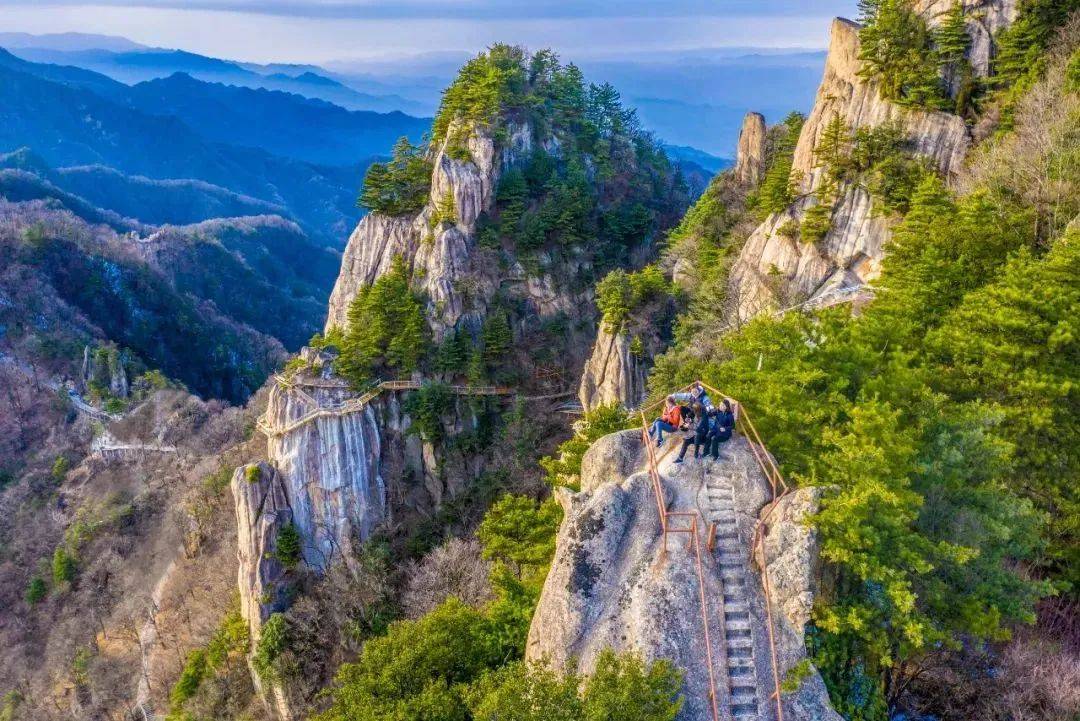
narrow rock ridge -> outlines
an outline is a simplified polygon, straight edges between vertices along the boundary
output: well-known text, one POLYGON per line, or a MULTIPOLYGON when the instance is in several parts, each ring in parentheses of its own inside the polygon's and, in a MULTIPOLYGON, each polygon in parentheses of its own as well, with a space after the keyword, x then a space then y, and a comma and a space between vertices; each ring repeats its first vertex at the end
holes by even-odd
POLYGON ((617 403, 629 408, 637 405, 644 395, 647 365, 639 360, 631 351, 631 340, 628 332, 612 332, 601 322, 592 354, 584 367, 578 393, 579 400, 586 412, 602 405, 617 403))
MULTIPOLYGON (((583 457, 580 493, 558 488, 556 495, 565 513, 558 535, 555 556, 531 625, 525 658, 589 674, 603 649, 637 653, 647 660, 668 659, 684 672, 684 702, 679 721, 711 721, 710 688, 699 585, 693 553, 687 550, 687 534, 670 534, 666 550, 638 430, 605 435, 583 457)), ((724 446, 722 460, 688 460, 682 465, 673 464, 675 446, 682 444, 678 433, 661 452, 660 470, 670 511, 700 512, 702 564, 718 703, 723 719, 774 719, 772 669, 760 576, 751 566, 750 543, 757 516, 769 497, 769 487, 744 439, 738 436, 724 446), (717 525, 715 550, 706 549, 706 530, 714 521, 717 525)), ((839 721, 819 676, 814 670, 796 693, 783 696, 786 719, 839 721)), ((805 577, 816 572, 816 565, 803 572, 795 564, 817 550, 783 557, 791 570, 771 575, 775 597, 805 599, 805 577)), ((805 650, 792 643, 790 658, 795 664, 805 657, 805 650)), ((690 519, 671 520, 672 527, 687 527, 690 519)))
MULTIPOLYGON (((360 289, 388 271, 395 257, 402 257, 412 272, 414 284, 428 296, 428 320, 437 340, 449 329, 462 324, 476 326, 497 287, 497 280, 489 278, 475 267, 472 253, 478 216, 493 207, 495 190, 501 171, 530 154, 533 146, 531 127, 525 124, 510 125, 502 148, 487 131, 477 130, 469 134, 467 142, 472 161, 457 160, 447 153, 447 141, 434 151, 431 190, 425 207, 415 214, 390 217, 373 212, 363 218, 351 235, 344 253, 340 273, 330 297, 326 329, 347 327, 348 306, 360 289), (449 196, 454 198, 455 222, 434 223, 440 204, 449 196), (467 300, 457 288, 466 278, 472 287, 467 300)), ((551 139, 544 146, 550 152, 557 152, 557 144, 551 139)))
POLYGON ((756 186, 760 181, 765 165, 766 139, 766 125, 764 116, 756 112, 748 112, 744 118, 739 137, 737 149, 737 158, 734 170, 734 175, 740 184, 749 187, 756 186))
MULTIPOLYGON (((752 233, 733 265, 729 282, 729 296, 735 300, 735 322, 741 322, 769 307, 775 308, 812 298, 841 286, 866 284, 877 276, 890 232, 890 220, 876 212, 871 198, 863 188, 842 185, 833 213, 832 226, 823 240, 814 244, 802 243, 789 232, 817 200, 806 196, 819 185, 824 170, 816 166, 814 151, 828 123, 837 115, 852 129, 877 126, 894 121, 902 125, 913 153, 926 158, 948 179, 954 179, 960 171, 973 140, 963 119, 953 114, 905 108, 881 98, 877 84, 859 77, 859 24, 838 17, 833 23, 824 73, 814 105, 803 126, 793 157, 793 174, 800 179, 800 198, 785 211, 769 217, 752 233)), ((972 40, 971 59, 977 75, 987 75, 992 51, 992 33, 1015 20, 1016 0, 969 0, 963 3, 972 40)), ((933 25, 951 8, 951 0, 921 0, 915 8, 933 25)))

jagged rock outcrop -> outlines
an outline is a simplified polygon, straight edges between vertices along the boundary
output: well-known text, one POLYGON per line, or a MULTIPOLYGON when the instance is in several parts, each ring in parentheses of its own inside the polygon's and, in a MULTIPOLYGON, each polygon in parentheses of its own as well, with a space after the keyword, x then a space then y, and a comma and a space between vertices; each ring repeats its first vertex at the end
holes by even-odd
MULTIPOLYGON (((831 228, 821 241, 811 244, 801 242, 791 230, 817 200, 807 195, 819 186, 824 169, 816 165, 815 150, 828 123, 837 115, 852 129, 878 126, 889 121, 901 124, 912 152, 927 159, 948 179, 958 174, 973 140, 963 119, 953 114, 905 108, 882 98, 875 83, 860 77, 858 24, 840 18, 834 20, 823 78, 812 110, 803 125, 794 155, 792 172, 800 181, 800 198, 787 210, 769 217, 752 233, 733 266, 728 286, 737 321, 744 320, 767 307, 777 307, 815 297, 838 287, 861 285, 873 280, 878 274, 890 228, 889 220, 875 210, 870 195, 862 188, 842 183, 833 211, 831 228)), ((963 3, 969 18, 968 28, 973 40, 971 59, 978 76, 988 73, 991 45, 989 33, 1006 25, 1016 17, 1015 0, 978 0, 963 3)), ((951 5, 951 0, 923 0, 915 8, 933 24, 951 5)))
MULTIPOLYGON (((607 435, 592 446, 583 458, 580 493, 559 489, 556 495, 565 513, 557 538, 556 552, 528 636, 526 658, 564 668, 574 664, 579 672, 590 673, 601 650, 634 651, 647 660, 667 658, 684 672, 684 705, 678 719, 685 721, 712 720, 708 691, 710 686, 696 560, 687 547, 687 534, 670 534, 665 554, 656 500, 647 470, 638 430, 607 435)), ((693 460, 676 466, 671 449, 682 440, 676 436, 661 451, 660 470, 669 511, 699 512, 703 586, 710 626, 718 702, 723 716, 771 718, 772 671, 760 578, 750 565, 750 542, 757 515, 770 497, 770 489, 745 440, 738 436, 725 445, 721 461, 693 460), (712 522, 718 523, 716 551, 706 549, 706 532, 712 522)), ((786 718, 838 721, 819 676, 813 670, 795 698, 784 697, 786 718)), ((802 575, 791 574, 800 585, 789 590, 785 574, 771 576, 777 598, 803 597, 802 575)), ((673 527, 688 527, 688 517, 670 520, 673 527)))
MULTIPOLYGON (((433 170, 430 194, 427 204, 416 214, 392 217, 373 212, 365 216, 351 235, 342 259, 341 270, 330 298, 326 328, 346 328, 348 306, 361 287, 371 283, 389 269, 395 257, 403 258, 412 271, 414 282, 428 297, 428 319, 437 339, 446 330, 462 323, 475 325, 482 315, 483 308, 498 288, 498 281, 487 277, 474 266, 471 251, 475 239, 476 221, 482 212, 492 207, 499 176, 503 169, 531 152, 533 144, 531 127, 525 125, 511 125, 501 146, 487 132, 476 130, 468 135, 467 145, 472 161, 465 161, 449 156, 446 141, 433 152, 433 170), (439 205, 451 195, 456 216, 453 222, 435 223, 439 205), (467 307, 463 295, 456 286, 467 279, 472 287, 468 299, 474 305, 467 307)), ((552 140, 547 150, 556 151, 557 147, 552 140)))
POLYGON ((329 358, 306 348, 301 357, 320 368, 315 377, 299 376, 290 384, 275 384, 271 387, 265 420, 272 432, 267 440, 268 458, 280 477, 284 494, 292 511, 293 522, 300 534, 304 561, 311 568, 321 570, 337 558, 350 559, 352 541, 365 539, 388 515, 386 491, 380 471, 381 445, 380 427, 371 404, 361 410, 343 413, 346 401, 356 396, 349 385, 331 374, 329 358))
POLYGON ((738 141, 736 163, 734 169, 734 175, 740 184, 749 187, 756 186, 760 181, 765 166, 766 156, 766 125, 764 116, 756 112, 748 112, 744 118, 738 141))
POLYGON ((578 393, 579 400, 586 412, 601 405, 617 403, 629 408, 637 405, 644 395, 647 367, 632 351, 630 334, 623 332, 612 332, 601 322, 591 356, 584 367, 578 393))
POLYGON ((287 571, 275 554, 278 536, 282 528, 293 523, 294 517, 284 479, 271 465, 264 462, 236 468, 231 481, 237 525, 238 586, 242 613, 248 621, 253 643, 260 637, 262 626, 272 613, 284 610, 287 604, 285 578, 287 571))

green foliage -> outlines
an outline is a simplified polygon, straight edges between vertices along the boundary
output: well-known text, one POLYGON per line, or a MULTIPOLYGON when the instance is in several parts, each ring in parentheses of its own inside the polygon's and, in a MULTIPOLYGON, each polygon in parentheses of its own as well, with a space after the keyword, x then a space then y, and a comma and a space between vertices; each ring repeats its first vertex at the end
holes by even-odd
POLYGON ((70 467, 70 463, 66 456, 61 455, 56 457, 51 468, 51 475, 54 482, 59 483, 63 481, 70 467))
POLYGON ((1080 92, 1080 48, 1072 54, 1067 65, 1065 73, 1065 86, 1066 90, 1076 93, 1080 92))
POLYGON ((435 211, 431 218, 431 222, 432 226, 437 227, 443 224, 452 224, 457 222, 457 213, 454 196, 452 192, 448 192, 436 202, 435 211))
POLYGON ((409 373, 416 369, 427 350, 428 337, 422 302, 411 290, 404 261, 397 256, 390 270, 372 284, 361 289, 350 305, 348 313, 349 327, 341 341, 340 352, 334 368, 357 386, 361 386, 373 379, 379 371, 388 370, 395 376, 409 373))
POLYGON ((295 568, 302 558, 301 538, 299 532, 294 524, 290 523, 281 527, 276 537, 274 556, 286 569, 295 568))
POLYGON ((594 441, 607 434, 634 427, 636 423, 618 403, 600 406, 586 413, 575 425, 575 433, 573 437, 561 444, 553 456, 543 458, 540 462, 546 472, 548 481, 553 485, 564 485, 574 489, 578 488, 582 457, 594 441))
POLYGON ((512 664, 484 677, 469 690, 469 705, 473 720, 480 721, 673 721, 681 707, 681 675, 666 659, 647 665, 635 656, 620 657, 607 648, 597 657, 595 673, 584 680, 573 673, 563 676, 542 665, 512 664))
POLYGON ((315 718, 319 721, 382 721, 386 719, 425 719, 429 721, 465 721, 468 717, 464 685, 477 679, 485 671, 497 667, 510 655, 521 654, 501 646, 493 635, 491 622, 482 611, 471 608, 452 598, 427 615, 415 621, 401 621, 391 624, 386 635, 368 640, 356 662, 344 664, 337 674, 330 707, 315 718))
POLYGON ((189 653, 186 659, 180 675, 170 691, 170 705, 172 709, 177 709, 194 696, 207 673, 206 650, 199 648, 189 653))
POLYGON ((466 64, 446 92, 432 130, 435 143, 446 141, 447 152, 454 158, 470 159, 464 143, 476 128, 505 143, 509 132, 528 127, 533 133, 534 149, 526 160, 503 174, 497 187, 495 209, 479 219, 478 242, 484 249, 512 249, 533 273, 539 260, 524 255, 558 253, 575 259, 587 253, 600 271, 629 261, 629 250, 645 243, 686 204, 686 189, 655 139, 640 128, 634 111, 623 108, 618 93, 611 85, 588 85, 578 67, 561 64, 555 54, 545 49, 530 56, 521 48, 497 44, 466 64), (553 157, 544 147, 553 136, 559 143, 559 158, 553 157))
POLYGON ((1080 5, 1079 0, 1024 0, 1020 5, 1018 16, 1015 22, 1000 31, 996 37, 997 49, 993 59, 993 74, 991 81, 996 88, 1009 90, 1015 96, 1029 88, 1045 69, 1044 53, 1049 47, 1056 31, 1080 5))
POLYGON ((783 122, 784 129, 767 165, 760 188, 757 193, 750 201, 750 205, 765 215, 783 211, 795 200, 799 179, 792 176, 792 168, 794 153, 805 117, 798 113, 790 113, 783 122))
POLYGON ((554 554, 555 535, 562 516, 561 509, 552 498, 540 503, 529 497, 508 494, 499 499, 487 512, 477 531, 477 535, 482 545, 485 558, 511 565, 519 576, 535 577, 538 573, 546 574, 546 565, 554 554))
POLYGON ((234 595, 230 608, 205 646, 193 649, 187 654, 180 675, 170 691, 168 721, 188 721, 195 717, 189 711, 195 698, 208 686, 210 681, 228 672, 230 668, 240 664, 249 647, 250 639, 248 625, 240 610, 239 597, 234 595))
POLYGON ((465 374, 473 347, 471 337, 464 331, 453 330, 446 334, 442 342, 436 349, 432 359, 432 367, 436 372, 449 375, 465 374))
POLYGON ((77 573, 77 561, 74 555, 65 546, 61 545, 55 549, 52 560, 52 574, 54 585, 59 588, 62 588, 74 581, 77 573))
POLYGON ((942 60, 934 46, 935 36, 926 23, 912 8, 909 0, 879 0, 860 31, 860 75, 878 82, 883 96, 900 104, 935 109, 949 109, 949 103, 939 71, 942 60))
POLYGON ((445 435, 441 418, 452 409, 454 399, 453 394, 448 384, 437 382, 429 382, 410 394, 405 401, 404 409, 413 422, 408 432, 419 434, 426 441, 434 443, 443 440, 445 435))
POLYGON ((44 579, 39 576, 35 575, 30 580, 24 593, 24 597, 28 605, 33 606, 45 598, 47 594, 47 587, 44 579))
POLYGON ((490 312, 484 322, 481 333, 483 358, 486 365, 490 368, 496 367, 505 361, 513 341, 513 334, 506 314, 498 309, 490 312))
POLYGON ((17 721, 16 715, 18 708, 24 701, 22 694, 15 689, 4 694, 0 701, 0 721, 17 721))
POLYGON ((264 682, 271 683, 278 679, 280 674, 275 662, 288 647, 290 640, 290 631, 287 619, 282 613, 273 613, 264 624, 252 658, 252 664, 259 676, 264 682))
POLYGON ((636 272, 628 273, 621 269, 613 270, 598 283, 596 291, 596 302, 608 331, 614 333, 619 332, 632 314, 646 304, 657 299, 670 296, 672 292, 671 283, 667 280, 659 266, 652 264, 636 272))
POLYGON ((386 163, 372 163, 365 176, 362 190, 358 201, 358 205, 386 215, 399 215, 418 211, 427 203, 433 169, 432 164, 426 160, 422 149, 410 144, 406 137, 401 137, 394 146, 391 160, 386 163))
POLYGON ((809 659, 803 659, 798 663, 787 671, 780 686, 782 692, 789 694, 797 692, 801 687, 803 682, 810 676, 813 671, 813 665, 809 659))
POLYGON ((256 483, 260 482, 262 477, 261 472, 261 467, 257 464, 252 464, 245 467, 244 476, 247 483, 256 483))

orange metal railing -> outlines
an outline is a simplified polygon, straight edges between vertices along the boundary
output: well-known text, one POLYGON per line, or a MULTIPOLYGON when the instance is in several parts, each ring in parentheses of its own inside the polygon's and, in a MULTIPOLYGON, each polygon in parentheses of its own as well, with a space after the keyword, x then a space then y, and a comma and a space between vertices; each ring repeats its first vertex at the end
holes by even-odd
MULTIPOLYGON (((764 534, 766 522, 779 501, 790 489, 752 421, 748 412, 737 399, 699 380, 700 385, 720 399, 726 399, 732 403, 736 419, 736 427, 746 440, 756 461, 770 485, 771 497, 766 509, 755 528, 751 545, 751 550, 760 567, 766 610, 766 620, 770 649, 774 691, 771 697, 775 701, 777 721, 784 721, 775 628, 772 613, 772 594, 765 561, 764 534)), ((667 536, 668 532, 691 533, 690 549, 695 553, 706 645, 706 655, 710 684, 710 699, 714 721, 719 721, 716 693, 715 676, 697 526, 698 513, 668 512, 654 446, 648 432, 647 412, 663 404, 661 400, 639 410, 642 423, 642 439, 646 449, 650 475, 657 501, 665 552, 667 548, 667 536), (691 517, 690 528, 671 528, 667 520, 673 517, 691 517)), ((713 551, 717 524, 711 523, 708 530, 707 549, 713 551)), ((694 383, 673 392, 680 393, 688 391, 694 383)))

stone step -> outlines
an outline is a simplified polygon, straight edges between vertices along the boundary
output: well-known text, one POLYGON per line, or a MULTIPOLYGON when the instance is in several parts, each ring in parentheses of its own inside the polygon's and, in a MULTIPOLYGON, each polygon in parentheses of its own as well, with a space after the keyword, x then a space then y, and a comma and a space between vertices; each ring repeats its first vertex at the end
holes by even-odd
POLYGON ((723 571, 721 572, 731 569, 736 569, 742 572, 744 565, 741 560, 733 559, 722 559, 718 561, 718 567, 723 571))
MULTIPOLYGON (((756 696, 756 686, 742 684, 738 685, 731 685, 731 692, 732 696, 756 696)), ((740 699, 737 701, 749 701, 749 699, 740 699)))
POLYGON ((745 659, 749 660, 753 658, 753 649, 752 645, 732 644, 729 643, 727 647, 727 653, 730 660, 741 659, 745 659))
POLYGON ((738 534, 734 531, 725 529, 716 535, 716 540, 738 540, 738 534))
POLYGON ((726 608, 730 604, 736 604, 745 602, 744 596, 740 593, 732 593, 728 592, 723 594, 724 603, 726 608))
POLYGON ((757 705, 756 700, 745 703, 732 704, 731 709, 732 716, 739 718, 752 717, 757 717, 757 705))
POLYGON ((750 622, 750 615, 748 610, 735 610, 725 605, 725 622, 738 621, 750 622))
POLYGON ((730 584, 734 586, 745 586, 745 574, 740 570, 732 570, 730 571, 721 571, 721 575, 722 579, 725 584, 730 584))
POLYGON ((749 640, 751 637, 751 630, 748 626, 744 628, 725 628, 725 635, 729 642, 738 639, 745 639, 749 640))
POLYGON ((737 677, 741 678, 749 676, 752 676, 754 668, 752 664, 738 665, 730 664, 730 660, 729 662, 728 671, 729 677, 737 677))

